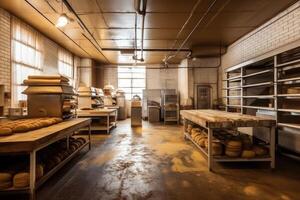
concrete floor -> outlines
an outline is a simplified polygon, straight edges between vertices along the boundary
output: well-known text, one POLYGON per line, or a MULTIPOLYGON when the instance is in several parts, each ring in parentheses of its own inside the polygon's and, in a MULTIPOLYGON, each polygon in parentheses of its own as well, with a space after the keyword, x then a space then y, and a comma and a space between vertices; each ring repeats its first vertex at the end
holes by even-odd
MULTIPOLYGON (((277 170, 271 171, 268 164, 254 163, 232 163, 224 165, 216 164, 213 173, 207 171, 207 163, 200 152, 189 142, 183 139, 181 126, 173 125, 153 125, 143 122, 143 128, 131 129, 129 119, 119 123, 117 128, 112 131, 111 135, 92 135, 93 143, 92 150, 87 153, 83 153, 60 171, 37 191, 37 198, 43 200, 95 200, 106 199, 117 200, 126 199, 130 200, 149 199, 184 199, 188 200, 193 199, 211 200, 218 199, 230 199, 281 200, 300 199, 300 171, 299 162, 284 158, 277 158, 277 170)), ((23 197, 14 197, 9 198, 20 199, 23 197)))

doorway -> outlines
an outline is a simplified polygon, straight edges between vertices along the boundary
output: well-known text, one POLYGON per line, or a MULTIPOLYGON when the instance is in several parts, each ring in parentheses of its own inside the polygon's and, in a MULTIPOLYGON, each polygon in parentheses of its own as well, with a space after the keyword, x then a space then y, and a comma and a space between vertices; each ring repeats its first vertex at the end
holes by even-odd
POLYGON ((211 87, 207 85, 197 85, 196 88, 197 99, 196 100, 197 109, 210 109, 211 107, 211 87))

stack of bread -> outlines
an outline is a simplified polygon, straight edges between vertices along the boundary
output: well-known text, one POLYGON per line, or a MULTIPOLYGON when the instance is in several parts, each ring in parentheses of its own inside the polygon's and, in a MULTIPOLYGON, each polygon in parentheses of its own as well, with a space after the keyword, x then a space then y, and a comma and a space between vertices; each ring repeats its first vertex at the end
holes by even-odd
POLYGON ((23 119, 8 121, 0 123, 0 136, 4 136, 11 135, 14 133, 21 133, 38 129, 45 127, 50 126, 54 124, 62 122, 62 119, 60 118, 48 117, 44 118, 37 118, 23 119))
MULTIPOLYGON (((198 128, 192 128, 190 133, 192 140, 196 143, 202 148, 208 149, 208 139, 207 134, 205 131, 198 128)), ((212 155, 218 156, 216 155, 222 155, 223 153, 223 147, 222 143, 218 140, 214 138, 212 141, 212 155)))
MULTIPOLYGON (((70 145, 68 150, 67 147, 67 141, 64 139, 57 142, 41 150, 37 154, 36 177, 36 180, 38 180, 44 176, 48 172, 51 170, 75 151, 81 146, 87 142, 83 137, 76 138, 70 137, 70 145)), ((29 186, 30 178, 28 157, 22 157, 18 156, 18 158, 9 157, 9 158, 6 157, 2 159, 6 165, 2 165, 0 169, 0 190, 3 190, 11 188, 25 188, 29 186)))
POLYGON ((242 142, 239 140, 230 140, 226 142, 225 149, 225 155, 229 157, 239 157, 241 155, 242 149, 242 142))
MULTIPOLYGON (((212 155, 217 156, 225 155, 231 158, 246 158, 250 159, 256 157, 261 157, 268 156, 269 152, 268 148, 263 145, 254 145, 251 136, 239 132, 231 131, 226 131, 220 130, 215 132, 214 131, 214 135, 212 139, 212 155)), ((201 147, 207 150, 208 148, 208 142, 207 133, 203 130, 192 125, 188 124, 186 128, 186 132, 189 133, 193 141, 201 147)))

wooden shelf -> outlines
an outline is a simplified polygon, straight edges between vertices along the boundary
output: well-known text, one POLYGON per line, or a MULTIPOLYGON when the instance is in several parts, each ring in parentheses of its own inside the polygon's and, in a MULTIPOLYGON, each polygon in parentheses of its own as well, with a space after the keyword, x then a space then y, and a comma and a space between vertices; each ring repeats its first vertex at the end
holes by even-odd
POLYGON ((265 82, 253 84, 245 85, 241 86, 244 88, 255 87, 267 86, 271 86, 273 82, 269 81, 270 82, 265 82))
POLYGON ((246 78, 258 75, 271 72, 274 70, 271 69, 267 69, 269 70, 265 70, 253 73, 241 76, 244 78, 246 78))
MULTIPOLYGON (((236 158, 232 158, 228 157, 225 155, 221 156, 213 156, 213 160, 216 162, 246 162, 250 161, 255 162, 268 162, 272 161, 271 157, 269 156, 262 157, 246 158, 242 158, 240 157, 236 158)), ((198 145, 191 137, 188 133, 184 132, 184 134, 185 138, 189 139, 206 157, 208 157, 208 153, 207 150, 198 145)))
POLYGON ((256 109, 265 110, 269 110, 273 111, 276 109, 267 107, 253 106, 243 106, 243 108, 256 109))
POLYGON ((296 60, 284 63, 278 64, 277 63, 277 67, 282 67, 295 64, 300 63, 300 59, 298 59, 296 60))

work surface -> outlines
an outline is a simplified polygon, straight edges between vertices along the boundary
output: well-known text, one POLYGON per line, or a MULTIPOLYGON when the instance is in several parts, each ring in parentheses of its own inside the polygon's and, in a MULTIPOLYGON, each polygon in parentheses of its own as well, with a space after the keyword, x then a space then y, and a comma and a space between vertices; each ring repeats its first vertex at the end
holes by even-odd
POLYGON ((0 137, 0 153, 12 152, 16 152, 31 151, 39 146, 43 145, 45 143, 51 142, 51 140, 56 140, 62 138, 67 134, 69 134, 81 127, 86 126, 90 124, 91 120, 87 118, 78 118, 76 119, 72 119, 47 127, 39 129, 32 131, 22 133, 18 133, 8 136, 0 137))
POLYGON ((81 117, 99 116, 105 116, 113 113, 117 111, 117 109, 97 109, 93 110, 83 110, 77 111, 77 115, 81 117))
POLYGON ((183 110, 179 112, 183 118, 191 121, 202 126, 209 128, 221 128, 244 127, 262 127, 260 126, 266 127, 275 126, 276 121, 270 119, 259 117, 248 115, 238 113, 234 113, 222 111, 214 110, 183 110))

